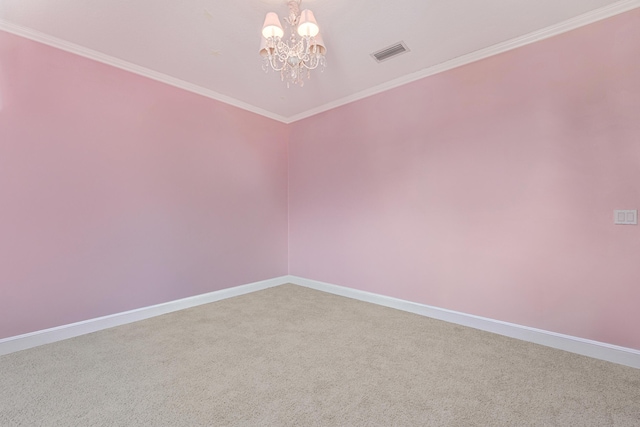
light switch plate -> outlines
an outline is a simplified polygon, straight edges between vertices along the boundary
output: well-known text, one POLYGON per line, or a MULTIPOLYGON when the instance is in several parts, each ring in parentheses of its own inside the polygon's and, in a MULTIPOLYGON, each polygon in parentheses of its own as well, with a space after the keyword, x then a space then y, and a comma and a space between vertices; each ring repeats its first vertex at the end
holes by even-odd
POLYGON ((638 214, 638 210, 614 210, 614 223, 621 225, 637 225, 638 214))

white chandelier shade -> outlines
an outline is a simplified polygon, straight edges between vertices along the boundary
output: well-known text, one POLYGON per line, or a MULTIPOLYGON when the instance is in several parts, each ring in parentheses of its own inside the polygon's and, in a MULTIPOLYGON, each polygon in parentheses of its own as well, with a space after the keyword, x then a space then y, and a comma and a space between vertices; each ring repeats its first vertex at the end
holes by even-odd
POLYGON ((298 34, 303 37, 306 36, 313 37, 317 36, 319 32, 319 28, 312 11, 306 9, 301 12, 300 19, 297 30, 298 34))
POLYGON ((270 12, 266 15, 263 27, 262 32, 263 37, 267 38, 272 37, 276 37, 280 38, 284 36, 284 31, 280 22, 279 18, 277 14, 273 12, 270 12))
POLYGON ((263 36, 261 39, 260 49, 259 53, 263 58, 267 58, 269 55, 273 55, 274 51, 274 48, 269 46, 268 43, 268 39, 263 36))
POLYGON ((267 73, 270 69, 281 73, 281 79, 287 82, 287 88, 291 84, 304 85, 304 76, 310 79, 310 71, 317 68, 324 69, 325 63, 326 47, 320 33, 320 28, 312 11, 307 9, 300 12, 299 6, 302 0, 291 0, 287 2, 289 9, 289 15, 283 19, 288 25, 289 40, 284 39, 285 31, 277 14, 272 11, 266 14, 262 30, 260 48, 259 52, 264 61, 263 68, 267 73))
POLYGON ((323 41, 322 36, 318 33, 315 37, 315 46, 318 52, 318 54, 324 56, 326 53, 326 48, 323 41))

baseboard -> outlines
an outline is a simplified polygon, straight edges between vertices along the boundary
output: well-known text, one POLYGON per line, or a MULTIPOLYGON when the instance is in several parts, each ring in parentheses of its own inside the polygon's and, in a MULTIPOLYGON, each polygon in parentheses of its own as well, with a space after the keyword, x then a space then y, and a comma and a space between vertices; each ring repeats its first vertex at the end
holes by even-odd
POLYGON ((435 307, 363 291, 295 276, 285 276, 286 282, 342 296, 401 310, 428 317, 478 329, 582 355, 640 369, 640 351, 628 348, 529 327, 454 311, 435 307))
POLYGON ((431 306, 300 277, 289 275, 225 289, 169 302, 43 330, 0 340, 0 355, 3 355, 134 322, 176 311, 233 297, 289 283, 388 307, 518 339, 594 358, 640 369, 640 351, 633 349, 519 325, 431 306))
POLYGON ((3 355, 39 346, 114 327, 188 308, 229 298, 288 283, 288 275, 276 278, 252 283, 225 289, 182 299, 105 316, 12 337, 0 339, 0 355, 3 355))

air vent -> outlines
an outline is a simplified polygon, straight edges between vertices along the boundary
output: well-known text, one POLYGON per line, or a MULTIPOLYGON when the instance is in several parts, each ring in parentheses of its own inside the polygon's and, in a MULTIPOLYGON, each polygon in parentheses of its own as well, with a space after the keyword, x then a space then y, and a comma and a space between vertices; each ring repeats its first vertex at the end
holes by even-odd
POLYGON ((400 42, 398 43, 380 50, 371 54, 377 62, 382 62, 396 56, 410 51, 404 42, 400 42))

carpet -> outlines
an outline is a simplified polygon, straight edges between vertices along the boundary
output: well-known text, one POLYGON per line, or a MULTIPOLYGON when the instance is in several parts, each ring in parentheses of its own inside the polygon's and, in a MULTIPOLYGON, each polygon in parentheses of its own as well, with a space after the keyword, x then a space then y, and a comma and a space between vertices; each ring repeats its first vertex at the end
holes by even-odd
POLYGON ((0 357, 0 426, 640 426, 640 370, 635 369, 294 285, 284 285, 176 312, 0 357))

